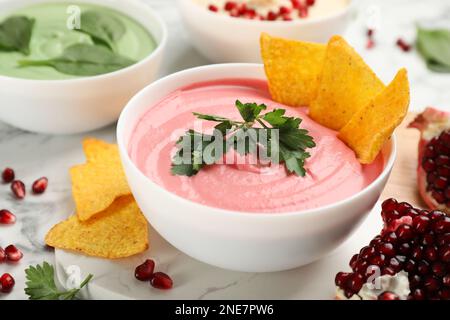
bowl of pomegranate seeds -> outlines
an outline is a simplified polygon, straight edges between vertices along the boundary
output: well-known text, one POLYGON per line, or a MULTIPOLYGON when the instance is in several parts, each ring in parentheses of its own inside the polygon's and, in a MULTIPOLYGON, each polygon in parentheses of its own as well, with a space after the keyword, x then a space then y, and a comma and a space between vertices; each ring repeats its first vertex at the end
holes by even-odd
POLYGON ((187 30, 194 46, 198 51, 210 60, 217 63, 224 62, 260 62, 259 45, 259 37, 261 33, 266 32, 276 36, 280 36, 293 39, 315 42, 326 42, 332 35, 343 33, 351 18, 355 2, 354 0, 220 0, 179 0, 179 7, 187 30))

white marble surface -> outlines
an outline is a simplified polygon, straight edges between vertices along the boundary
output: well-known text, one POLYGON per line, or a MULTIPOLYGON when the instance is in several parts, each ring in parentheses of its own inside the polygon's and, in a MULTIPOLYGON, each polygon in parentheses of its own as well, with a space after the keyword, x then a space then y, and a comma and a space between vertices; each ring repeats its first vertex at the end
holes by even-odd
MULTIPOLYGON (((73 164, 82 163, 84 159, 81 148, 81 139, 87 135, 94 136, 110 141, 115 139, 114 126, 87 134, 71 136, 51 136, 28 133, 0 123, 0 168, 11 166, 16 170, 16 175, 29 186, 38 177, 47 176, 50 182, 48 191, 42 196, 28 196, 22 201, 14 200, 11 196, 9 186, 0 184, 0 207, 12 210, 18 217, 17 223, 9 227, 0 227, 0 246, 4 247, 11 243, 17 244, 24 251, 24 257, 18 265, 0 264, 0 273, 9 272, 16 278, 16 287, 10 295, 0 295, 0 299, 24 299, 24 268, 30 264, 40 263, 45 260, 54 262, 53 252, 45 247, 43 239, 48 229, 72 213, 74 206, 71 196, 68 170, 73 164)), ((404 53, 395 46, 396 39, 400 36, 409 41, 414 39, 416 21, 445 23, 450 21, 450 2, 445 0, 422 1, 402 0, 386 1, 360 1, 357 18, 350 26, 346 37, 364 57, 384 81, 388 82, 399 68, 404 66, 409 70, 412 97, 411 109, 417 111, 429 104, 450 110, 450 74, 430 74, 416 52, 404 53), (365 25, 368 20, 367 8, 374 5, 380 9, 380 30, 376 33, 377 46, 370 51, 365 49, 365 25)), ((170 36, 169 46, 163 74, 207 63, 189 44, 188 36, 185 32, 173 0, 146 0, 149 4, 159 11, 169 26, 170 36)), ((311 286, 299 273, 298 283, 307 286, 311 286)), ((341 262, 339 269, 346 269, 345 263, 341 262)), ((283 291, 282 287, 272 291, 279 293, 283 291)), ((221 298, 220 292, 210 297, 221 298)), ((265 275, 257 275, 264 279, 265 275)), ((247 292, 249 298, 252 292, 247 292)), ((308 277, 306 272, 303 277, 308 277)))

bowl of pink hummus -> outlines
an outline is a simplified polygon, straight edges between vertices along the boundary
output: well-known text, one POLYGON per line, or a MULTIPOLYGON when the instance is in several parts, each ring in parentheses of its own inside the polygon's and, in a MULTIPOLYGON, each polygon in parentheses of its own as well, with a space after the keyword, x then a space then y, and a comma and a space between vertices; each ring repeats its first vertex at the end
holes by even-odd
MULTIPOLYGON (((395 138, 389 141, 371 165, 360 165, 353 151, 337 138, 337 133, 318 124, 309 118, 307 108, 293 108, 273 101, 269 93, 262 64, 223 64, 194 68, 168 76, 148 86, 133 98, 122 112, 118 122, 117 137, 124 169, 134 196, 150 224, 172 245, 194 258, 209 264, 228 269, 251 272, 264 272, 286 270, 307 264, 328 254, 346 240, 361 223, 376 203, 387 181, 395 159, 395 138), (267 106, 267 110, 284 109, 287 116, 302 119, 301 125, 314 139, 316 146, 309 151, 310 156, 305 162, 305 176, 294 175, 284 166, 259 166, 227 162, 213 163, 191 176, 173 174, 171 169, 178 138, 185 132, 199 125, 194 113, 215 114, 234 119, 240 116, 234 104, 237 99, 244 102, 255 102, 267 106)), ((207 132, 213 130, 215 124, 207 122, 201 129, 207 132)))

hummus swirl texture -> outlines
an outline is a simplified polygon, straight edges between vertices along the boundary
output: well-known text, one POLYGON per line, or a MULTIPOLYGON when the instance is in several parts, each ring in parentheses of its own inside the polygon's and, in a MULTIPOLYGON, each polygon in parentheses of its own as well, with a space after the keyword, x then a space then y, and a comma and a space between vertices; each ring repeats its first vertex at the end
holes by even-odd
MULTIPOLYGON (((265 82, 259 80, 237 79, 201 83, 177 90, 150 108, 139 121, 131 137, 129 148, 129 154, 132 160, 143 173, 156 183, 167 190, 184 198, 209 206, 244 212, 278 213, 305 210, 327 205, 344 199, 353 195, 368 186, 383 170, 384 163, 381 155, 370 165, 361 165, 357 160, 353 151, 337 138, 337 133, 316 123, 307 116, 306 109, 289 107, 272 101, 265 82), (317 146, 309 150, 311 157, 306 162, 307 176, 301 177, 287 173, 284 165, 255 170, 246 165, 214 164, 206 167, 193 177, 171 175, 170 171, 173 152, 176 150, 175 141, 189 129, 197 129, 198 123, 192 112, 196 112, 220 115, 234 119, 241 119, 234 105, 236 99, 245 102, 254 102, 267 104, 269 110, 276 108, 287 109, 286 115, 303 118, 301 127, 307 129, 314 138, 317 146)), ((202 121, 202 129, 208 133, 212 130, 214 123, 202 121)))

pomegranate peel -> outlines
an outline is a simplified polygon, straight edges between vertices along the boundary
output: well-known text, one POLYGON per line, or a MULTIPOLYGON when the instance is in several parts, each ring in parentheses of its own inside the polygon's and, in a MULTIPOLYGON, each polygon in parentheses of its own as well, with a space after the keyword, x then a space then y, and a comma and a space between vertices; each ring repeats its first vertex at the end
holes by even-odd
POLYGON ((418 186, 420 194, 424 201, 430 209, 438 209, 450 214, 450 112, 445 112, 431 107, 427 107, 424 112, 418 115, 408 127, 418 129, 421 133, 421 137, 419 143, 419 151, 417 173, 418 186))

